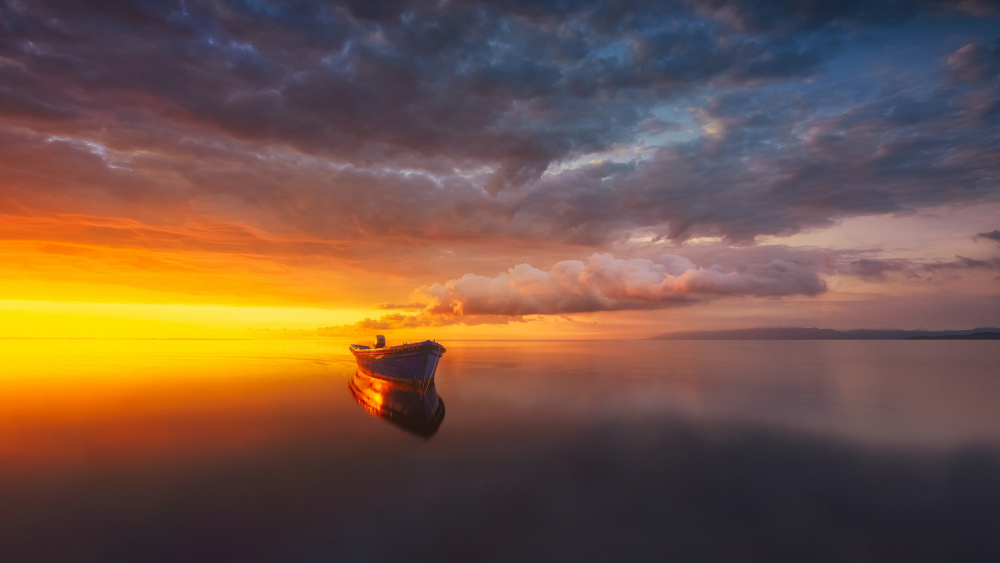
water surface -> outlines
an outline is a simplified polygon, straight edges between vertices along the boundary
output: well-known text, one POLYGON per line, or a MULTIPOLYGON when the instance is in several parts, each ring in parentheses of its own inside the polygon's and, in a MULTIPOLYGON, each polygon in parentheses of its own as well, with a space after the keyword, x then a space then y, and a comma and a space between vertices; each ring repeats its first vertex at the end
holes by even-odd
POLYGON ((1000 346, 992 342, 710 341, 582 342, 447 342, 435 388, 447 414, 420 432, 373 414, 349 387, 356 370, 343 341, 165 341, 1 340, 0 356, 0 561, 53 561, 637 560, 828 561, 1000 561, 1000 346))

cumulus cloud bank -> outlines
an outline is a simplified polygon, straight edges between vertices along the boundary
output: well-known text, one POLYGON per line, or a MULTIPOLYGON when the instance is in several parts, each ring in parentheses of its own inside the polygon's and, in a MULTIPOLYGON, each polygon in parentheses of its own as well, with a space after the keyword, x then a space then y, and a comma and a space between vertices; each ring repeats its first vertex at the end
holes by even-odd
POLYGON ((818 268, 812 263, 777 259, 730 269, 719 266, 699 267, 687 258, 668 254, 656 261, 642 258, 621 259, 600 252, 585 260, 568 260, 559 262, 546 271, 527 264, 519 264, 494 277, 473 274, 416 289, 411 296, 411 301, 424 307, 418 315, 390 314, 377 320, 367 319, 356 326, 363 329, 383 329, 459 323, 506 322, 529 315, 566 314, 639 309, 657 309, 694 303, 722 297, 739 296, 767 297, 813 296, 826 292, 826 284, 820 277, 818 268))

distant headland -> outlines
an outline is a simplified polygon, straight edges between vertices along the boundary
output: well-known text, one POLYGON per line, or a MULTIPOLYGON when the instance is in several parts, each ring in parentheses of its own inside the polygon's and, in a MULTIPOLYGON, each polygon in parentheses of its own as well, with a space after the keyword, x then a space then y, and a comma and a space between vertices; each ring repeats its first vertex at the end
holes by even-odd
POLYGON ((940 331, 887 329, 883 330, 872 330, 864 329, 843 331, 831 329, 791 327, 774 327, 772 328, 754 328, 733 330, 676 332, 660 334, 651 338, 653 340, 905 340, 909 339, 932 340, 1000 340, 1000 328, 986 327, 967 330, 944 330, 940 331))

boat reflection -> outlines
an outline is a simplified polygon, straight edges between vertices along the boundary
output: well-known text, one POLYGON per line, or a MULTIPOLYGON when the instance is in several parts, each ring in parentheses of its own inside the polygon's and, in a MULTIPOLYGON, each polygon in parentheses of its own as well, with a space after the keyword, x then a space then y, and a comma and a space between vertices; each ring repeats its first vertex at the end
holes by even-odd
POLYGON ((417 385, 391 381, 370 376, 358 371, 349 384, 349 388, 356 401, 367 411, 374 416, 384 419, 409 432, 428 439, 436 433, 443 421, 445 413, 444 403, 438 395, 432 379, 426 390, 421 391, 417 385))

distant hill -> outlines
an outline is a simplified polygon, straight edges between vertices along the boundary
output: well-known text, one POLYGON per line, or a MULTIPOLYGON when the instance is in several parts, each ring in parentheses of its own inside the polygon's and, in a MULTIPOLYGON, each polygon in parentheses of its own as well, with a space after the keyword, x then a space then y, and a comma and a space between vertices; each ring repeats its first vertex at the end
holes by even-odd
POLYGON ((869 330, 865 329, 841 331, 830 329, 790 327, 775 327, 717 331, 698 331, 665 333, 652 337, 653 340, 890 340, 923 339, 974 340, 985 340, 1000 339, 1000 328, 983 327, 969 330, 943 331, 881 330, 869 330))
POLYGON ((1000 332, 975 332, 970 334, 958 335, 928 336, 918 336, 912 337, 909 339, 918 340, 1000 340, 1000 332))

